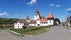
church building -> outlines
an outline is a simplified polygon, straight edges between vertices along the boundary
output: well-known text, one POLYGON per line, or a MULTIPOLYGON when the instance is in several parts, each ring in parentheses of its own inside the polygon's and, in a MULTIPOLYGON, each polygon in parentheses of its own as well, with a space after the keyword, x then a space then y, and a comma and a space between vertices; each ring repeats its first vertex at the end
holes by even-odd
POLYGON ((37 9, 33 20, 31 20, 29 16, 25 17, 27 18, 23 20, 18 20, 15 24, 14 22, 14 27, 15 29, 22 28, 23 28, 24 25, 29 26, 37 26, 35 27, 41 26, 45 26, 54 25, 54 18, 51 12, 49 13, 47 17, 46 18, 43 14, 41 17, 39 10, 38 12, 38 9, 37 9))
POLYGON ((49 13, 46 19, 45 16, 40 16, 40 13, 37 9, 34 17, 34 19, 35 23, 31 24, 28 25, 33 26, 43 26, 54 25, 54 18, 52 14, 53 13, 49 13))

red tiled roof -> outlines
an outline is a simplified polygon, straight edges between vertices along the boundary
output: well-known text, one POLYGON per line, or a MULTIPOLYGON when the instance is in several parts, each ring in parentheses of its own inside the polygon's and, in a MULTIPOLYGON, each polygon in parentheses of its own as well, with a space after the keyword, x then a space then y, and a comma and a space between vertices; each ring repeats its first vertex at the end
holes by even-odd
POLYGON ((38 20, 41 22, 47 22, 47 19, 39 18, 38 20))
POLYGON ((47 22, 47 19, 40 19, 40 22, 47 22))
POLYGON ((54 18, 51 12, 50 14, 49 12, 48 17, 49 18, 54 18))

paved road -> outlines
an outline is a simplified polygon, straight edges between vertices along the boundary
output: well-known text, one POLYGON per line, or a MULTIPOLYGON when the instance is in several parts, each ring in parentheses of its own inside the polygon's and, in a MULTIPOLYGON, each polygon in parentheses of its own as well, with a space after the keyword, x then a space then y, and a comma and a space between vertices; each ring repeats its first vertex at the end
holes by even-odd
POLYGON ((71 40, 71 30, 66 29, 65 27, 60 26, 56 26, 52 28, 47 32, 39 35, 33 36, 19 37, 21 36, 17 37, 19 36, 14 35, 8 31, 6 30, 2 30, 0 33, 0 40, 71 40))

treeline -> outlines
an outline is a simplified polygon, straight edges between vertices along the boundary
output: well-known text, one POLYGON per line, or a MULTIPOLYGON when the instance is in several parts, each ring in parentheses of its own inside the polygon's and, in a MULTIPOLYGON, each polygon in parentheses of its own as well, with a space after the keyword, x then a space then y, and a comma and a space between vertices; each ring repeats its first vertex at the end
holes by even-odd
POLYGON ((13 24, 16 22, 18 22, 16 21, 20 19, 17 18, 0 18, 0 28, 7 28, 15 26, 13 24))
POLYGON ((0 18, 0 25, 3 24, 12 24, 16 22, 17 22, 18 18, 0 18))

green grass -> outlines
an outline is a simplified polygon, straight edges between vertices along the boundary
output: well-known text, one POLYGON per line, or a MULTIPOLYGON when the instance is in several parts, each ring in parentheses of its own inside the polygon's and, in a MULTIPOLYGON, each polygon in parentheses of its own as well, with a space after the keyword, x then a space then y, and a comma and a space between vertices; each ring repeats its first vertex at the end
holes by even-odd
POLYGON ((70 29, 71 27, 71 26, 66 26, 67 29, 70 29))
POLYGON ((9 29, 11 30, 21 34, 28 35, 33 35, 42 33, 48 30, 48 28, 52 27, 51 26, 47 26, 45 27, 27 27, 25 30, 25 31, 22 29, 9 29))
POLYGON ((0 30, 4 30, 8 28, 1 28, 0 26, 0 30))

